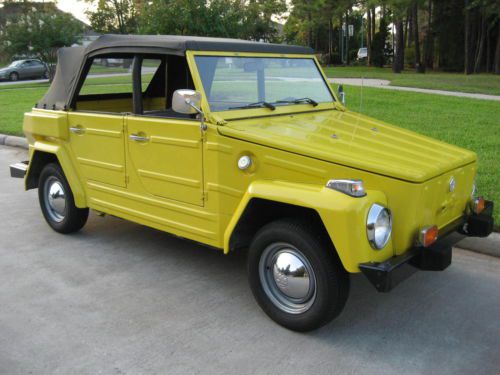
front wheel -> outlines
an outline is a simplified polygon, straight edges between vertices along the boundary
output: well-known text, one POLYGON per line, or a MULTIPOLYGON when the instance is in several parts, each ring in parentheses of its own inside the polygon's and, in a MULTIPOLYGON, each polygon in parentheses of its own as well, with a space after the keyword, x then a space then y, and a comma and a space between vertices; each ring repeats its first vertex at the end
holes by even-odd
POLYGON ((45 219, 51 228, 57 232, 66 234, 78 231, 84 226, 87 220, 89 212, 88 208, 79 208, 75 206, 73 194, 61 168, 58 164, 52 163, 45 166, 40 175, 38 192, 41 209, 45 219))
POLYGON ((338 316, 345 305, 349 292, 349 278, 330 243, 316 228, 312 228, 304 221, 289 219, 273 222, 263 227, 257 234, 251 244, 248 255, 248 274, 250 286, 257 301, 266 314, 280 325, 296 331, 309 331, 320 327, 338 316))
POLYGON ((9 77, 10 81, 18 81, 19 79, 19 74, 17 72, 14 72, 10 73, 9 77))

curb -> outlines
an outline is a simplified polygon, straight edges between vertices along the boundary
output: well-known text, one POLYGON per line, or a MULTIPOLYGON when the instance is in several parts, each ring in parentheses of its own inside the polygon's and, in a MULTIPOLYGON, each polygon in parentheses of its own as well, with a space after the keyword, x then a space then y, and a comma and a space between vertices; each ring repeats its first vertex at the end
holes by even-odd
MULTIPOLYGON (((480 253, 500 258, 500 233, 494 232, 485 238, 471 237, 465 238, 456 244, 455 247, 462 249, 480 253)), ((25 149, 28 149, 28 143, 26 138, 22 137, 0 134, 0 145, 4 145, 12 147, 17 147, 25 149)))
POLYGON ((500 233, 493 232, 487 238, 469 237, 465 238, 456 244, 455 247, 465 250, 467 250, 484 254, 500 258, 500 233))
POLYGON ((28 148, 28 143, 26 139, 27 138, 21 137, 8 135, 0 134, 0 145, 3 145, 13 147, 17 147, 22 148, 27 150, 28 148))

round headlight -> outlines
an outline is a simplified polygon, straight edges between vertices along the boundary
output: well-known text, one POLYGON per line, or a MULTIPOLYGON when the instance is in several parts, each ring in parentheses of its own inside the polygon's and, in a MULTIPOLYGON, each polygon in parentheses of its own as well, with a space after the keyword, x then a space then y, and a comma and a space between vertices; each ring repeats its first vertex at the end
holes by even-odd
POLYGON ((392 229, 392 220, 390 210, 378 204, 373 204, 369 211, 367 221, 367 233, 368 239, 371 245, 375 249, 382 249, 387 243, 390 238, 392 229))

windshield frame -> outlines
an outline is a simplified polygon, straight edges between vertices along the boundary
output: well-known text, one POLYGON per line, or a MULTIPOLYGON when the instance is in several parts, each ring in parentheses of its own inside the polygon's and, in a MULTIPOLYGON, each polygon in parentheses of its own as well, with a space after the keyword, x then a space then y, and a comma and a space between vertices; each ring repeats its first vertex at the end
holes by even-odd
POLYGON ((224 52, 216 51, 186 51, 186 55, 196 90, 202 94, 202 110, 207 113, 215 114, 216 116, 225 120, 282 115, 297 113, 322 111, 326 110, 330 110, 338 108, 339 102, 338 97, 329 83, 319 63, 314 55, 302 54, 283 54, 261 53, 224 52), (231 57, 277 58, 298 59, 308 59, 312 60, 322 79, 332 97, 332 101, 319 103, 316 107, 307 103, 301 104, 283 105, 277 106, 275 110, 271 110, 267 108, 253 108, 237 109, 218 111, 211 111, 210 107, 197 66, 195 59, 196 56, 231 57))

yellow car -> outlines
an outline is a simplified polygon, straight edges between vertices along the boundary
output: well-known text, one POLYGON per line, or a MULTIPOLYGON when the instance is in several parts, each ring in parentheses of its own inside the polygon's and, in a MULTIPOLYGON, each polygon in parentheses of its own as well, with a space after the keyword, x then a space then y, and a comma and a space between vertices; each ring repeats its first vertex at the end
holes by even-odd
POLYGON ((451 262, 451 246, 461 236, 486 236, 493 230, 492 203, 475 194, 476 154, 348 110, 333 91, 311 49, 305 47, 260 43, 237 40, 178 36, 132 36, 105 35, 86 47, 61 48, 55 78, 46 96, 24 117, 24 131, 29 141, 29 161, 10 166, 13 177, 24 177, 26 189, 38 188, 41 210, 49 226, 59 233, 72 233, 84 227, 90 208, 193 240, 223 252, 248 251, 248 278, 253 294, 263 310, 278 323, 293 330, 306 331, 320 327, 340 314, 349 295, 349 274, 362 272, 379 292, 387 292, 416 270, 444 270, 451 262), (102 75, 102 67, 93 66, 103 59, 119 59, 127 67, 112 75, 102 75))

